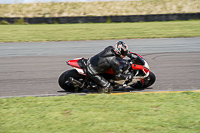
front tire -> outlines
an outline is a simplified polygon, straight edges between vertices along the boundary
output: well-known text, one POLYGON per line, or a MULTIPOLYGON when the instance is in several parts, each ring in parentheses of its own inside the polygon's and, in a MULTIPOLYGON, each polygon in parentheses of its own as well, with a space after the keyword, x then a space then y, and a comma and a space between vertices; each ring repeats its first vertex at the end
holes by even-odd
POLYGON ((146 88, 154 84, 154 83, 156 79, 156 77, 153 72, 150 72, 149 76, 144 79, 145 81, 144 82, 146 83, 142 84, 141 82, 137 83, 132 87, 136 88, 142 88, 140 89, 146 88))
POLYGON ((69 79, 69 77, 73 77, 74 79, 79 80, 81 78, 85 79, 83 78, 86 76, 82 75, 81 75, 74 69, 66 71, 63 73, 62 73, 58 80, 59 86, 64 90, 70 92, 80 91, 81 90, 79 87, 77 91, 76 89, 73 84, 72 84, 66 81, 70 80, 69 79))

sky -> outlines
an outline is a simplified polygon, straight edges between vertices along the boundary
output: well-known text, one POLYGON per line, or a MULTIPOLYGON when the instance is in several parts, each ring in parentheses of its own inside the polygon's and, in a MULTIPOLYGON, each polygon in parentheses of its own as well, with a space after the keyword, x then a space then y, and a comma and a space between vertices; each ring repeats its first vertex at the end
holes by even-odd
MULTIPOLYGON (((43 2, 68 2, 66 1, 70 2, 68 1, 73 2, 85 2, 100 1, 124 1, 122 0, 0 0, 0 4, 8 4, 23 3, 28 3, 43 2)), ((138 0, 134 0, 136 1, 138 0)))

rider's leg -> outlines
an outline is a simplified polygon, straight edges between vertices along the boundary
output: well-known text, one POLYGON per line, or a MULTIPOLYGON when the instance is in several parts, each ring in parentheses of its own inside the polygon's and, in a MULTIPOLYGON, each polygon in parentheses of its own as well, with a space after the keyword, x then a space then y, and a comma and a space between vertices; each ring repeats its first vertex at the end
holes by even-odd
POLYGON ((100 86, 101 86, 101 89, 99 89, 99 92, 107 93, 111 93, 112 89, 113 89, 109 82, 103 77, 99 75, 91 75, 90 78, 100 86))

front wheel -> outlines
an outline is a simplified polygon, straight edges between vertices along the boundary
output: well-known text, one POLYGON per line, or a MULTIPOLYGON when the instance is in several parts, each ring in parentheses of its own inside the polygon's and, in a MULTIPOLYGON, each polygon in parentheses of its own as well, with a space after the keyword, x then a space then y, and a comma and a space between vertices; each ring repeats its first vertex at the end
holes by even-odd
POLYGON ((138 88, 146 88, 152 85, 152 83, 153 85, 156 79, 156 77, 153 72, 150 72, 149 76, 144 79, 144 83, 143 84, 140 82, 137 83, 133 86, 131 87, 138 88))
POLYGON ((76 89, 73 84, 72 85, 69 81, 68 83, 69 77, 72 77, 77 80, 78 80, 82 78, 83 80, 85 76, 83 75, 81 75, 74 69, 66 71, 65 72, 61 74, 58 80, 59 86, 64 90, 70 92, 80 91, 81 90, 79 87, 77 91, 76 89))

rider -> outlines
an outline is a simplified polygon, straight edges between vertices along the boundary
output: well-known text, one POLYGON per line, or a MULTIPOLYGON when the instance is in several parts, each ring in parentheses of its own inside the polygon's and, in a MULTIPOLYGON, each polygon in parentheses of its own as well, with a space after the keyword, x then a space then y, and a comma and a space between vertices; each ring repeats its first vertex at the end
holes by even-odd
POLYGON ((98 89, 100 92, 109 93, 111 92, 113 88, 112 87, 108 81, 103 77, 98 74, 104 73, 110 69, 112 69, 116 78, 121 79, 131 79, 131 75, 128 75, 120 74, 120 63, 118 58, 122 59, 127 55, 128 51, 128 46, 122 41, 117 41, 114 47, 113 46, 109 46, 104 49, 104 50, 90 58, 87 63, 87 73, 90 78, 99 85, 101 89, 98 89))

